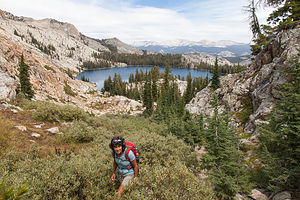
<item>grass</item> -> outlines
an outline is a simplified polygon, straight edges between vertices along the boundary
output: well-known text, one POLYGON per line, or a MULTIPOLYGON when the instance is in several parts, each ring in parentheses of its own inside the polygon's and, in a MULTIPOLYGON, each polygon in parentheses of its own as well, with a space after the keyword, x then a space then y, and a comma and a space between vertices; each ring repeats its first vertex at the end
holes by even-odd
MULTIPOLYGON (((60 106, 43 102, 22 102, 22 107, 28 109, 23 113, 17 115, 29 115, 28 124, 42 120, 47 126, 60 126, 63 135, 58 136, 50 135, 43 131, 39 132, 44 135, 30 146, 29 150, 25 152, 21 149, 7 150, 0 155, 0 182, 4 181, 9 185, 19 186, 28 185, 29 189, 27 196, 23 199, 115 199, 115 193, 119 184, 110 180, 113 162, 108 145, 112 137, 116 135, 121 135, 128 141, 134 142, 139 148, 141 153, 140 168, 140 176, 131 186, 127 188, 123 199, 214 199, 213 193, 210 188, 202 183, 197 177, 199 162, 191 151, 191 147, 187 145, 182 141, 171 135, 165 137, 161 135, 168 129, 165 125, 152 122, 142 117, 109 115, 98 117, 91 116, 74 107, 60 106), (61 128, 63 121, 68 121, 65 128, 61 128), (58 119, 53 125, 48 119, 58 119)), ((13 129, 14 123, 6 122, 7 126, 13 129)), ((5 123, 6 117, 1 117, 1 122, 5 123)), ((10 130, 7 135, 14 134, 10 130)), ((29 130, 34 130, 29 125, 29 130)))
POLYGON ((15 128, 15 123, 5 117, 1 112, 0 114, 0 154, 8 148, 11 144, 14 139, 15 135, 19 134, 18 133, 18 132, 15 128))

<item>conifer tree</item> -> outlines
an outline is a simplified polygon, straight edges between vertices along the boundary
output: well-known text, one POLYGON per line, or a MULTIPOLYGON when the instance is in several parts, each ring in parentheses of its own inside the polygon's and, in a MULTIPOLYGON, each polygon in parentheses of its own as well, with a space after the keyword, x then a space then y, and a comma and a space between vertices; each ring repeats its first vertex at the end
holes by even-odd
POLYGON ((270 190, 275 192, 283 190, 288 190, 293 191, 298 189, 300 177, 300 101, 300 70, 299 55, 297 56, 288 65, 284 66, 283 76, 287 78, 288 82, 281 85, 278 94, 282 97, 277 100, 269 124, 263 126, 260 131, 261 132, 259 139, 261 143, 258 154, 264 166, 261 174, 266 178, 262 184, 270 190))
POLYGON ((144 85, 143 100, 143 104, 145 108, 146 106, 146 111, 145 109, 144 113, 146 116, 150 116, 152 114, 153 110, 153 101, 151 93, 151 82, 150 73, 147 73, 146 71, 145 78, 146 80, 144 85))
POLYGON ((34 96, 34 91, 32 90, 32 86, 30 82, 29 67, 29 66, 24 63, 24 58, 22 54, 21 59, 19 65, 19 76, 21 91, 25 96, 25 98, 30 99, 34 96))
POLYGON ((219 74, 218 65, 218 59, 216 56, 215 64, 213 72, 213 76, 211 80, 212 81, 211 86, 213 89, 214 90, 218 89, 220 86, 219 74))
POLYGON ((108 79, 104 81, 104 85, 103 90, 108 92, 111 93, 113 86, 113 82, 110 75, 109 75, 108 79))
POLYGON ((167 92, 169 89, 169 82, 170 68, 171 67, 167 66, 165 67, 164 78, 163 87, 167 92))
POLYGON ((206 149, 208 153, 203 156, 202 161, 202 168, 206 169, 210 172, 209 174, 209 178, 214 187, 215 194, 221 199, 232 199, 239 192, 248 192, 251 185, 248 183, 248 178, 241 162, 242 159, 238 150, 238 140, 234 133, 233 128, 229 125, 229 121, 228 114, 222 115, 218 115, 218 101, 216 95, 212 103, 214 107, 214 113, 213 117, 208 120, 208 126, 205 130, 205 135, 206 149))
POLYGON ((136 84, 141 81, 140 74, 139 76, 138 68, 136 68, 135 78, 135 82, 136 84))
POLYGON ((189 74, 188 74, 186 79, 187 81, 187 86, 186 90, 184 94, 185 104, 188 104, 193 97, 193 90, 192 79, 190 71, 189 74))
POLYGON ((209 83, 209 81, 208 72, 207 72, 205 80, 205 84, 208 85, 209 83))
POLYGON ((155 66, 155 67, 151 69, 151 75, 152 79, 150 80, 152 80, 151 87, 151 92, 153 100, 153 102, 157 102, 158 96, 158 91, 157 82, 159 78, 159 67, 155 66))

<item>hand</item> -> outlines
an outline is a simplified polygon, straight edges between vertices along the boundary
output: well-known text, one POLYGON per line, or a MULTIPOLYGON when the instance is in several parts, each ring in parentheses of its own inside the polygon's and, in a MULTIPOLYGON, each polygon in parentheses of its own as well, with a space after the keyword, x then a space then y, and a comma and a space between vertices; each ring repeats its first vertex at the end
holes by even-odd
POLYGON ((111 180, 114 181, 116 180, 116 176, 114 172, 111 177, 111 180))

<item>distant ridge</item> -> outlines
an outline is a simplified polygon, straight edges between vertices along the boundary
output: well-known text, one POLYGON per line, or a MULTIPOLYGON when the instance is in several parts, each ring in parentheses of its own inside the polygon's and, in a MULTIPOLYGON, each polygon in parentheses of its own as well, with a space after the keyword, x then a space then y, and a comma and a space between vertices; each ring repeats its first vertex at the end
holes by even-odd
POLYGON ((224 57, 235 57, 249 55, 251 54, 250 48, 250 44, 241 43, 228 40, 221 40, 216 42, 208 40, 202 40, 197 42, 188 40, 180 39, 175 40, 169 40, 160 42, 150 41, 142 41, 134 42, 132 45, 140 49, 147 50, 159 53, 173 53, 177 54, 198 53, 204 53, 215 56, 218 55, 224 57))

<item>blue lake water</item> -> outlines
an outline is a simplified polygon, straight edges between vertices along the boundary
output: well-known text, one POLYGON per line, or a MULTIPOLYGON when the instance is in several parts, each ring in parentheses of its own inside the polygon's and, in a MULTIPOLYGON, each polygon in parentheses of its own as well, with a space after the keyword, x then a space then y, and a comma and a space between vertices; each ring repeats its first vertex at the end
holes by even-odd
MULTIPOLYGON (((89 79, 90 82, 96 83, 98 90, 102 89, 104 84, 104 80, 108 79, 109 75, 113 79, 115 73, 120 74, 122 78, 123 81, 128 81, 130 74, 134 74, 134 76, 137 68, 140 71, 141 68, 144 72, 145 73, 147 69, 148 71, 153 67, 147 66, 129 66, 131 67, 126 67, 114 68, 104 69, 92 70, 84 71, 81 73, 75 78, 80 79, 81 79, 82 75, 89 79)), ((191 73, 192 78, 199 77, 205 78, 208 72, 208 77, 211 78, 212 74, 209 72, 205 71, 201 71, 192 69, 188 69, 172 68, 171 73, 177 76, 180 75, 181 77, 184 76, 186 80, 186 76, 190 73, 191 73)), ((163 72, 165 68, 164 67, 160 67, 160 72, 163 72)))

